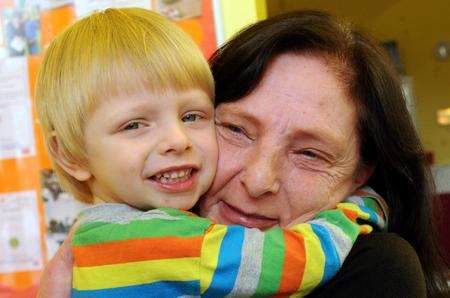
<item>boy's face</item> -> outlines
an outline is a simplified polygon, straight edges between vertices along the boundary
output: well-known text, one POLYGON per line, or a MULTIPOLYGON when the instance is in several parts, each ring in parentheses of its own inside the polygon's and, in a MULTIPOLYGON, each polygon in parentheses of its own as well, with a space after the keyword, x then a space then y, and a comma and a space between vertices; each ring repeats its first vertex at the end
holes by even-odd
POLYGON ((84 133, 86 150, 88 155, 88 165, 85 170, 91 175, 87 182, 96 198, 110 202, 122 202, 137 208, 146 209, 157 207, 170 207, 180 209, 190 209, 211 184, 215 173, 218 155, 214 124, 214 109, 210 98, 200 89, 179 92, 172 89, 167 92, 157 93, 143 91, 130 95, 124 94, 100 99, 87 121, 84 133))

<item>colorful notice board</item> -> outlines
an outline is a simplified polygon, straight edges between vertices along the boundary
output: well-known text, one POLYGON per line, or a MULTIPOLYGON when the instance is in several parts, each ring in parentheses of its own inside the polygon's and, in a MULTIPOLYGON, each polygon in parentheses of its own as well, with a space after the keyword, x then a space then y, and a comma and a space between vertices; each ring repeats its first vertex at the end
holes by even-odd
POLYGON ((48 258, 52 256, 73 222, 73 214, 68 214, 67 210, 77 210, 83 207, 68 194, 61 190, 51 169, 51 165, 43 145, 39 124, 36 116, 33 102, 34 86, 43 52, 54 37, 77 19, 93 11, 110 7, 136 6, 155 10, 172 19, 198 43, 207 58, 215 50, 216 44, 212 5, 211 0, 0 0, 0 298, 11 297, 35 297, 41 273, 48 258))

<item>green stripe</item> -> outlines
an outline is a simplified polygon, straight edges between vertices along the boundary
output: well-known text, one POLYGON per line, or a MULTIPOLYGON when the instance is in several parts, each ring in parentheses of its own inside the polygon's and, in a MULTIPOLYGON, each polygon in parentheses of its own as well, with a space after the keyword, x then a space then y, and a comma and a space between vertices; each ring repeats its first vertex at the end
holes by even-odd
POLYGON ((316 215, 315 219, 323 218, 329 222, 335 225, 339 228, 354 242, 359 234, 359 225, 353 222, 344 214, 342 210, 335 209, 333 210, 326 210, 321 212, 316 215))
POLYGON ((281 277, 285 257, 285 242, 283 230, 279 228, 274 228, 266 232, 264 242, 262 266, 260 277, 257 288, 253 296, 253 297, 268 296, 277 293, 280 285, 281 277))
POLYGON ((211 222, 195 217, 191 217, 187 220, 181 220, 173 221, 162 219, 134 220, 128 223, 124 224, 97 222, 92 222, 84 224, 78 227, 72 239, 72 245, 85 245, 118 240, 123 240, 148 237, 162 237, 169 236, 190 237, 201 236, 209 226, 211 222))
MULTIPOLYGON (((186 217, 188 218, 193 217, 184 211, 172 208, 162 207, 158 208, 158 210, 160 210, 167 214, 171 216, 180 217, 186 217)), ((203 218, 198 218, 201 219, 203 218)))
POLYGON ((369 197, 363 197, 364 206, 371 209, 378 214, 379 209, 378 204, 375 200, 369 197))

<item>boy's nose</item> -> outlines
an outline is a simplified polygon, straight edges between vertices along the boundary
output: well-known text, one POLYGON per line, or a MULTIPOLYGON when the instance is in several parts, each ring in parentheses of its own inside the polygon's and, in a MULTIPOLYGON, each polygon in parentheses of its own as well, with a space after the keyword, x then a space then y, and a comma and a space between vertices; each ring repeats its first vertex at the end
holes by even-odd
POLYGON ((163 155, 168 154, 180 154, 192 148, 192 143, 185 131, 184 128, 179 125, 174 125, 168 129, 165 134, 161 139, 159 146, 159 153, 163 155))

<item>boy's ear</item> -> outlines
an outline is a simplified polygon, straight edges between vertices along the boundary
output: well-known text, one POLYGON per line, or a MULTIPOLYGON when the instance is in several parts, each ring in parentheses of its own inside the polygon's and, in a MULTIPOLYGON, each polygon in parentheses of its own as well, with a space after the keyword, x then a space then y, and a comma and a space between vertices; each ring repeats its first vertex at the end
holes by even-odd
POLYGON ((49 149, 50 153, 61 168, 65 171, 70 175, 79 181, 87 181, 91 177, 91 173, 87 170, 85 166, 78 164, 67 158, 63 151, 61 147, 58 139, 56 135, 52 135, 49 144, 49 149))

